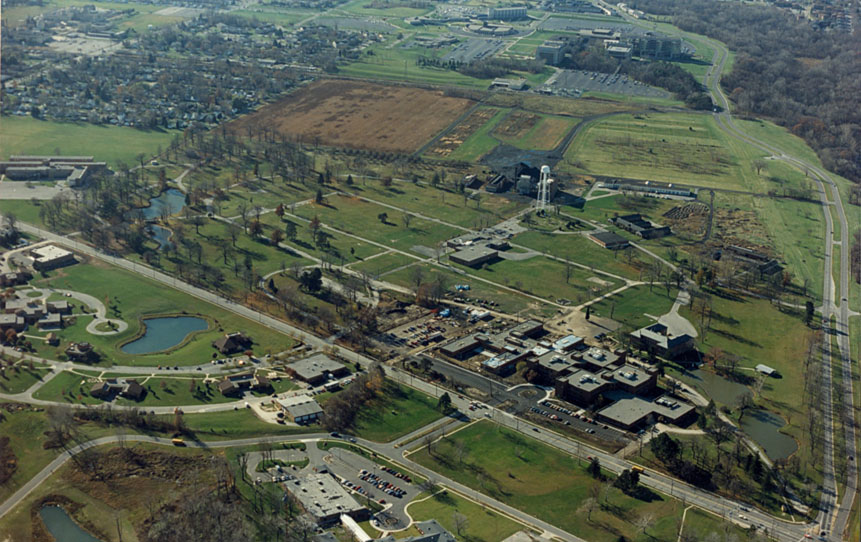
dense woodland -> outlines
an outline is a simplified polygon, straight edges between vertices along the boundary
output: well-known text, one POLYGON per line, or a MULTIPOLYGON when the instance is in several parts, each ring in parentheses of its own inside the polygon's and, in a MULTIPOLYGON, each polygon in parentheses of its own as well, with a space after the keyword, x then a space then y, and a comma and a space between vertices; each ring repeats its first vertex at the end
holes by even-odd
POLYGON ((631 6, 652 14, 671 17, 673 24, 684 30, 708 36, 722 41, 737 54, 731 73, 722 79, 722 86, 741 111, 769 117, 806 140, 817 152, 827 168, 856 182, 861 182, 861 92, 861 59, 857 53, 861 48, 861 37, 858 32, 851 34, 817 31, 809 23, 775 7, 704 0, 634 0, 631 6))

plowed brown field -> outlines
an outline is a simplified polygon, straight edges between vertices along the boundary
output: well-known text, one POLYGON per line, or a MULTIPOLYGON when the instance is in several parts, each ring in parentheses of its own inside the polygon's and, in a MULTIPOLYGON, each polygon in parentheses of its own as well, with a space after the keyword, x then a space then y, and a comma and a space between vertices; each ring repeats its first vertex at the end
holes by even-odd
POLYGON ((231 128, 244 132, 246 127, 260 124, 307 143, 317 143, 329 146, 400 152, 413 152, 450 124, 474 104, 471 100, 445 96, 443 92, 403 86, 388 86, 357 81, 335 80, 322 80, 305 87, 278 101, 233 122, 231 128))

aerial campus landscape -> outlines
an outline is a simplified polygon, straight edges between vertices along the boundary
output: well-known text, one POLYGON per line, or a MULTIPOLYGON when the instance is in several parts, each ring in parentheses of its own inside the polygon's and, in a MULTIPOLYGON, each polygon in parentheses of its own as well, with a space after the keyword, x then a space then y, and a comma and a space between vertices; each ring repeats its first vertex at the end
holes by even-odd
POLYGON ((0 0, 0 542, 224 541, 619 542, 861 541, 857 467, 861 301, 861 71, 857 2, 842 1, 550 0, 523 3, 489 0, 0 0))

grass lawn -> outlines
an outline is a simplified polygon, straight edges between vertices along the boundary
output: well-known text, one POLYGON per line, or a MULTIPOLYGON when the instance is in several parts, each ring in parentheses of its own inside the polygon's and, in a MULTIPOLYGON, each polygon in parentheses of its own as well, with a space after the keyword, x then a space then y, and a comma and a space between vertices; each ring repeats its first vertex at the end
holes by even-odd
POLYGON ((566 281, 566 263, 541 256, 537 256, 526 260, 501 260, 491 264, 487 268, 473 269, 456 264, 452 264, 472 274, 554 302, 559 299, 565 299, 578 303, 588 300, 597 295, 611 290, 621 285, 619 281, 603 275, 597 277, 601 282, 589 281, 595 276, 592 272, 576 267, 571 267, 569 280, 566 281))
POLYGON ((525 526, 490 510, 486 507, 451 492, 439 493, 428 499, 410 504, 407 511, 415 521, 421 521, 435 519, 451 533, 458 534, 465 540, 472 542, 497 542, 521 530, 528 530, 525 526), (455 514, 460 514, 466 517, 468 522, 459 534, 454 520, 455 514))
MULTIPOLYGON (((621 251, 613 251, 605 249, 584 236, 573 234, 553 234, 534 231, 528 231, 515 236, 512 241, 520 245, 561 258, 569 258, 571 262, 592 267, 619 276, 634 279, 639 277, 639 269, 646 264, 642 261, 647 257, 634 250, 628 262, 628 254, 621 251)), ((606 280, 605 276, 599 276, 602 280, 606 280)))
MULTIPOLYGON (((30 117, 14 117, 4 116, 2 119, 3 129, 0 133, 0 147, 5 155, 19 154, 42 155, 51 155, 58 149, 62 155, 93 155, 97 161, 104 161, 114 167, 119 160, 131 164, 136 162, 135 157, 138 153, 155 154, 159 146, 165 149, 176 133, 167 131, 145 131, 127 127, 99 126, 88 124, 76 124, 37 120, 30 117)), ((123 4, 123 9, 127 9, 127 5, 123 4)))
MULTIPOLYGON (((43 229, 52 230, 40 217, 40 211, 41 201, 37 204, 32 203, 31 200, 10 200, 0 200, 0 213, 14 215, 18 221, 25 222, 43 229)), ((71 230, 58 222, 56 230, 60 233, 68 232, 71 230)), ((27 183, 21 183, 22 187, 27 183)))
POLYGON ((647 315, 658 317, 670 311, 672 307, 678 292, 677 288, 671 288, 669 295, 664 287, 659 285, 654 286, 651 292, 648 286, 643 285, 629 288, 618 294, 591 305, 591 312, 597 315, 614 319, 633 329, 639 329, 656 321, 647 315))
MULTIPOLYGON (((477 206, 474 200, 467 200, 464 196, 443 188, 435 188, 426 184, 415 184, 408 182, 393 182, 392 187, 384 187, 379 182, 370 181, 359 186, 344 187, 345 190, 367 199, 395 206, 402 209, 442 220, 448 223, 466 227, 480 227, 479 223, 496 222, 514 215, 526 206, 524 202, 488 193, 481 193, 481 198, 477 206)), ((393 222, 398 222, 401 218, 393 215, 389 218, 393 222)))
POLYGON ((662 214, 680 204, 676 200, 667 200, 641 196, 616 194, 616 195, 594 199, 585 202, 581 208, 568 206, 561 207, 565 212, 575 217, 602 223, 602 225, 608 226, 608 220, 617 214, 621 215, 635 213, 640 213, 652 219, 656 222, 662 222, 662 214))
POLYGON ((480 157, 489 152, 499 144, 499 140, 492 136, 491 134, 495 128, 510 111, 506 109, 500 109, 495 113, 493 117, 471 135, 456 149, 448 156, 449 159, 473 162, 477 161, 480 157))
POLYGON ((12 368, 7 367, 4 371, 0 372, 0 392, 11 394, 21 393, 29 388, 37 382, 41 381, 44 376, 50 369, 40 366, 34 366, 33 370, 29 369, 26 364, 19 364, 12 368))
POLYGON ((576 124, 580 119, 572 117, 568 117, 544 115, 537 115, 516 111, 511 114, 506 120, 496 126, 492 134, 496 138, 522 149, 535 150, 550 150, 556 147, 562 139, 576 124), (525 123, 519 122, 524 118, 529 120, 525 123))
MULTIPOLYGON (((437 268, 431 268, 426 271, 425 282, 435 282, 441 275, 447 291, 453 291, 456 284, 465 284, 470 286, 470 290, 463 294, 468 298, 497 302, 499 310, 510 313, 515 313, 525 310, 532 310, 540 312, 544 310, 549 310, 547 306, 517 293, 502 289, 481 281, 470 279, 470 277, 437 268)), ((387 274, 383 277, 385 281, 407 287, 413 286, 411 278, 412 268, 407 268, 387 274)))
MULTIPOLYGON (((79 316, 75 324, 57 332, 61 340, 61 349, 66 342, 90 342, 102 355, 99 365, 136 363, 142 366, 165 365, 192 365, 209 361, 216 351, 210 344, 224 334, 241 330, 250 335, 254 342, 252 349, 257 355, 286 350, 295 345, 295 340, 239 316, 127 271, 96 261, 89 264, 82 263, 51 272, 49 278, 34 281, 34 285, 64 288, 90 294, 100 300, 108 300, 108 317, 125 320, 130 327, 125 331, 111 336, 96 336, 85 332, 87 318, 79 316), (195 333, 174 349, 160 353, 132 355, 122 352, 119 346, 135 337, 141 330, 141 318, 158 314, 194 314, 207 320, 209 329, 195 333)), ((38 351, 50 357, 57 356, 54 347, 42 348, 34 341, 38 351)))
POLYGON ((440 418, 442 414, 436 409, 437 400, 415 390, 387 380, 384 392, 378 397, 361 408, 356 416, 353 432, 359 437, 378 442, 388 442, 418 429, 440 418))
MULTIPOLYGON (((781 378, 767 378, 756 401, 758 405, 780 415, 788 422, 780 431, 799 441, 798 459, 807 475, 815 479, 819 476, 816 466, 818 459, 811 456, 807 433, 804 428, 808 406, 804 401, 804 361, 807 350, 807 344, 814 332, 802 322, 803 312, 786 309, 780 311, 766 300, 734 297, 730 294, 712 292, 712 328, 706 331, 705 339, 701 336, 697 338, 698 348, 705 353, 715 347, 742 357, 738 367, 747 368, 739 371, 740 377, 748 377, 752 381, 755 373, 749 369, 760 363, 773 367, 780 373, 781 378)), ((690 307, 682 307, 679 312, 699 328, 700 318, 696 309, 692 312, 690 307)))
POLYGON ((49 400, 61 402, 85 404, 90 404, 94 405, 103 403, 102 400, 89 396, 89 390, 91 383, 88 378, 81 375, 67 371, 63 371, 47 382, 34 393, 34 397, 38 399, 49 400))
POLYGON ((574 173, 613 175, 637 179, 663 181, 724 188, 745 188, 745 179, 753 174, 746 162, 761 155, 746 145, 731 139, 720 131, 710 115, 672 114, 621 115, 597 121, 588 126, 575 140, 565 153, 565 168, 574 173))
POLYGON ((323 224, 377 243, 404 251, 409 251, 416 245, 432 248, 442 241, 458 235, 460 231, 445 225, 416 218, 412 219, 408 229, 402 223, 400 213, 392 209, 352 197, 336 195, 327 199, 324 205, 312 204, 296 207, 296 214, 309 220, 315 216, 319 217, 323 224), (385 224, 378 217, 384 212, 388 217, 385 224))
POLYGON ((366 272, 372 276, 377 277, 405 265, 416 262, 416 260, 402 254, 394 252, 388 252, 388 253, 363 261, 351 264, 349 268, 357 271, 366 272))
POLYGON ((605 496, 590 514, 581 504, 590 496, 590 486, 598 483, 587 474, 585 465, 572 457, 531 438, 483 420, 457 432, 434 445, 433 456, 424 448, 409 457, 413 460, 446 476, 586 539, 597 542, 615 542, 621 535, 632 541, 663 540, 675 539, 683 507, 681 503, 649 491, 646 501, 626 496, 614 488, 607 488, 605 496), (644 516, 650 516, 653 521, 645 534, 632 523, 644 516))

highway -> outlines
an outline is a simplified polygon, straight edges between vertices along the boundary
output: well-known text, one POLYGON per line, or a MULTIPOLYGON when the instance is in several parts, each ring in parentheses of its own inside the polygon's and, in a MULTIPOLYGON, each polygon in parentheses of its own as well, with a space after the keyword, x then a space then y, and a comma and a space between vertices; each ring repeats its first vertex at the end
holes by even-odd
MULTIPOLYGON (((730 105, 719 84, 719 79, 728 57, 728 50, 720 42, 710 41, 710 45, 714 46, 716 59, 706 75, 706 84, 714 100, 722 110, 713 115, 719 126, 727 133, 740 140, 771 154, 775 158, 812 173, 817 184, 826 224, 825 253, 823 279, 823 302, 820 308, 823 321, 837 320, 833 329, 837 337, 841 371, 844 375, 851 374, 851 365, 849 325, 849 285, 850 275, 848 241, 850 229, 838 188, 827 172, 812 164, 789 155, 771 145, 741 131, 734 125, 730 110, 730 105), (847 240, 847 249, 840 250, 839 279, 835 287, 831 248, 835 243, 833 222, 830 207, 836 208, 842 240, 847 240)), ((856 461, 848 461, 843 499, 839 502, 838 487, 834 466, 834 423, 843 423, 844 452, 847 457, 857 457, 854 412, 854 398, 851 378, 843 378, 842 399, 845 416, 835 418, 833 410, 832 383, 832 356, 830 337, 827 333, 822 351, 822 407, 825 424, 823 467, 825 471, 819 515, 817 519, 818 533, 825 532, 828 540, 841 540, 846 530, 853 500, 857 494, 858 475, 856 461)))

